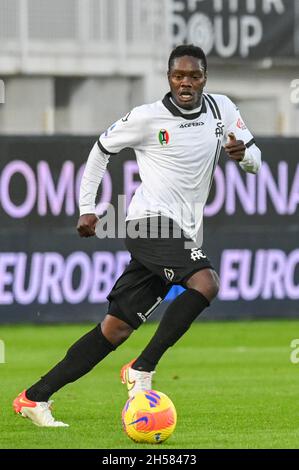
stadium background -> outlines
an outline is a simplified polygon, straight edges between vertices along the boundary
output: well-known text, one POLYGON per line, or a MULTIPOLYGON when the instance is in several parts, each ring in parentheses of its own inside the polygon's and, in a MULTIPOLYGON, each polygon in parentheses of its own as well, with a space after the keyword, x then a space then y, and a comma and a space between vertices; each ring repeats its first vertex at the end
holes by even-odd
MULTIPOLYGON (((299 1, 243 0, 210 1, 158 0, 0 0, 0 72, 2 80, 0 112, 0 198, 1 216, 0 239, 0 322, 72 322, 101 319, 107 310, 106 295, 128 261, 128 255, 121 240, 80 239, 76 233, 78 189, 84 163, 97 135, 136 105, 159 99, 167 91, 166 66, 170 49, 178 43, 189 42, 201 45, 208 54, 209 64, 208 92, 225 93, 239 105, 243 116, 262 150, 264 164, 258 177, 243 173, 223 155, 220 161, 206 211, 203 245, 221 275, 221 289, 218 299, 204 316, 208 318, 283 317, 298 316, 299 280, 298 218, 299 184, 298 148, 299 144, 299 87, 298 64, 299 38, 299 1)), ((138 183, 138 172, 132 151, 126 150, 111 159, 99 196, 99 201, 117 203, 117 193, 125 193, 129 202, 138 183)), ((165 307, 165 301, 152 318, 156 319, 165 307)), ((180 290, 174 287, 167 299, 173 298, 180 290)))

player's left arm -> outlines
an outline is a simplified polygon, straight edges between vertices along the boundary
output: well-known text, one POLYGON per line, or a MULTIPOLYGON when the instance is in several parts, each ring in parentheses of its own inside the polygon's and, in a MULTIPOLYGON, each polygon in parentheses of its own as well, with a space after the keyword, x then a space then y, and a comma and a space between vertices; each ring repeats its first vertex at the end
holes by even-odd
POLYGON ((261 166, 261 152, 255 143, 255 141, 251 133, 248 129, 241 116, 239 111, 231 100, 227 98, 226 105, 226 115, 227 123, 225 136, 227 140, 224 148, 230 159, 238 161, 240 166, 244 171, 256 174, 259 170, 261 166))

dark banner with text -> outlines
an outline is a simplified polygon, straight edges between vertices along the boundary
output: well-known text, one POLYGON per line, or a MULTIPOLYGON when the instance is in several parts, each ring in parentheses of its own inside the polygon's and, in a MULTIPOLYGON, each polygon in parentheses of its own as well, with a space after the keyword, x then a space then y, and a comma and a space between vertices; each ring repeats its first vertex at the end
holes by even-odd
POLYGON ((206 54, 211 57, 224 58, 234 58, 254 60, 266 58, 273 58, 277 57, 290 58, 298 56, 299 48, 298 28, 299 6, 297 0, 175 0, 171 0, 171 37, 173 46, 184 43, 192 43, 202 47, 206 54))
MULTIPOLYGON (((1 216, 0 239, 0 322, 55 322, 100 321, 107 310, 107 295, 131 258, 123 243, 123 227, 126 209, 140 181, 134 153, 128 149, 111 158, 98 195, 97 211, 104 217, 108 207, 115 208, 115 227, 106 238, 81 239, 76 232, 79 188, 85 161, 94 142, 95 137, 0 137, 0 204, 1 216)), ((263 156, 263 165, 258 175, 246 174, 223 153, 216 169, 214 181, 205 211, 203 247, 220 275, 221 285, 218 298, 204 314, 205 318, 285 317, 298 316, 299 282, 299 220, 298 216, 299 194, 299 166, 298 161, 299 139, 266 138, 258 140, 263 156)), ((151 319, 156 319, 175 296, 183 289, 175 285, 151 319)))

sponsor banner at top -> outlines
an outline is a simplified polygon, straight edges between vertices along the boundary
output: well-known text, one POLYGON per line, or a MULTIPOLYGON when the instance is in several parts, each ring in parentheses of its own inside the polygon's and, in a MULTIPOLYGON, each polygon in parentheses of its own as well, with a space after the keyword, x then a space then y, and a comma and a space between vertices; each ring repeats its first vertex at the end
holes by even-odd
POLYGON ((299 6, 297 0, 172 0, 171 21, 172 46, 184 43, 191 43, 201 46, 208 56, 220 58, 259 59, 270 57, 295 57, 299 52, 299 41, 296 29, 296 20, 299 14, 299 6))

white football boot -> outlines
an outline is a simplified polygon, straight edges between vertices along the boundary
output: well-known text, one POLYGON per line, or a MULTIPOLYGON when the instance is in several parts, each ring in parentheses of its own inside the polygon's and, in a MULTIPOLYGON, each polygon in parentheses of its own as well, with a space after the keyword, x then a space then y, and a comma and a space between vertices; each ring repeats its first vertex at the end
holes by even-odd
POLYGON ((16 413, 28 418, 36 425, 42 427, 68 427, 69 425, 59 421, 56 421, 52 415, 51 411, 51 407, 52 401, 44 402, 35 402, 27 399, 26 394, 26 389, 13 401, 13 407, 16 413))
POLYGON ((130 362, 122 367, 120 377, 121 375, 121 380, 123 384, 126 384, 128 392, 129 397, 134 396, 138 391, 147 390, 152 390, 152 377, 155 371, 148 372, 135 370, 131 367, 135 361, 135 359, 130 362))

